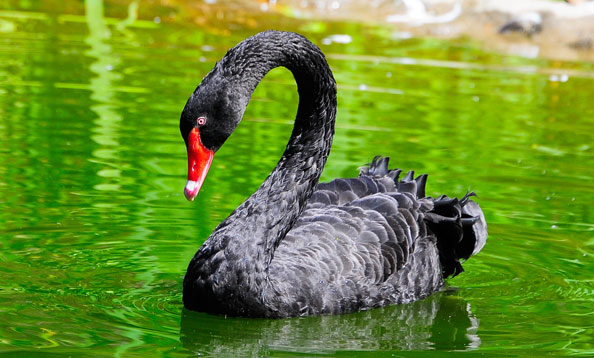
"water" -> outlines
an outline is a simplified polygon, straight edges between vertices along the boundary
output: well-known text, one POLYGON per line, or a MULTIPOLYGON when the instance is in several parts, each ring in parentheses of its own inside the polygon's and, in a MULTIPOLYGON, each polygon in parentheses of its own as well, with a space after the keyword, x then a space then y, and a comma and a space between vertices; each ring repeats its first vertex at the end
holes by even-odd
POLYGON ((189 94, 225 51, 243 38, 268 27, 281 28, 280 19, 247 15, 229 20, 195 19, 196 14, 182 7, 165 8, 138 2, 104 5, 98 0, 84 2, 9 2, 0 8, 0 343, 0 352, 7 356, 71 355, 76 356, 287 356, 398 357, 439 356, 439 352, 458 351, 480 356, 594 355, 594 213, 592 209, 594 166, 593 146, 594 110, 591 103, 594 74, 593 64, 521 59, 483 52, 473 42, 397 38, 389 27, 298 20, 284 21, 282 28, 307 34, 326 53, 339 85, 339 107, 336 138, 323 179, 356 175, 356 168, 378 154, 391 155, 393 166, 429 173, 428 194, 463 195, 469 188, 476 191, 489 223, 490 237, 483 251, 464 265, 467 272, 449 281, 446 290, 420 302, 348 315, 281 320, 257 320, 217 317, 182 310, 181 283, 188 261, 219 221, 256 189, 275 164, 289 137, 297 100, 296 87, 288 70, 274 70, 257 89, 241 126, 218 154, 200 195, 194 203, 187 203, 182 195, 186 172, 185 149, 178 130, 178 117, 189 94), (349 34, 353 42, 346 44, 323 41, 333 34, 349 34))

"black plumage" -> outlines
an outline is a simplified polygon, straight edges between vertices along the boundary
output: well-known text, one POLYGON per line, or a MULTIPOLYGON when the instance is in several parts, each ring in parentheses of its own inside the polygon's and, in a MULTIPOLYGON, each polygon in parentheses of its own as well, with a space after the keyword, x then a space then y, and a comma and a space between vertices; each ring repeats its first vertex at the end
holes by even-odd
POLYGON ((187 144, 190 130, 198 125, 195 119, 203 115, 209 121, 199 129, 201 141, 210 150, 217 151, 240 121, 253 90, 268 71, 279 66, 287 67, 295 77, 300 97, 294 129, 285 151, 276 167, 260 187, 218 226, 190 262, 183 284, 183 303, 188 309, 221 314, 260 317, 280 317, 350 312, 395 303, 406 303, 425 297, 443 287, 445 277, 463 272, 460 260, 477 253, 483 246, 487 235, 485 219, 479 206, 469 198, 475 193, 468 193, 461 200, 444 196, 437 198, 425 197, 426 174, 415 177, 412 171, 399 180, 401 170, 388 170, 388 157, 376 157, 372 163, 362 168, 358 177, 317 184, 331 147, 336 113, 336 84, 323 54, 316 46, 302 36, 287 32, 267 31, 246 39, 228 52, 192 94, 181 116, 180 129, 187 144))

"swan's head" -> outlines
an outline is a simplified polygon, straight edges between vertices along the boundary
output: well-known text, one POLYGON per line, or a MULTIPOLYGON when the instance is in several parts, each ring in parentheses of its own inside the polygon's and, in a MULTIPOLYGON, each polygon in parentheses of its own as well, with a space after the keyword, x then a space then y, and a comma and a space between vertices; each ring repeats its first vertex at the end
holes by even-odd
POLYGON ((191 201, 196 197, 205 179, 216 151, 220 148, 235 129, 242 117, 247 103, 236 91, 228 91, 229 86, 214 75, 212 71, 203 81, 189 99, 181 115, 180 122, 180 131, 187 147, 188 163, 188 179, 184 191, 186 198, 191 201))

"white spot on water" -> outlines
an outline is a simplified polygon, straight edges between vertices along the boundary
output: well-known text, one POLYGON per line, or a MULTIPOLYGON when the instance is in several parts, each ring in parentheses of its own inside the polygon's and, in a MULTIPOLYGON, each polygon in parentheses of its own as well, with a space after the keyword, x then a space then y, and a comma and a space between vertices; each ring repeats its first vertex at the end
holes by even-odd
POLYGON ((329 45, 333 43, 346 44, 348 44, 352 42, 352 38, 350 35, 344 34, 335 34, 327 37, 322 40, 322 44, 329 45))
POLYGON ((549 80, 552 82, 567 82, 569 78, 570 77, 566 74, 556 75, 558 74, 553 74, 549 76, 549 80))

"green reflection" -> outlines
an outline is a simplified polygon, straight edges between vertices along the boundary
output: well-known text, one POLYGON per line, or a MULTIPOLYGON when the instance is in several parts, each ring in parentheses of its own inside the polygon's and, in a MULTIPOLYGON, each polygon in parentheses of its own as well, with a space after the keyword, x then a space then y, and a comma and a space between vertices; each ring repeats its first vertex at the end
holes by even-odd
POLYGON ((90 65, 90 71, 96 75, 90 79, 91 99, 98 103, 91 106, 91 110, 97 114, 98 118, 93 123, 91 139, 100 145, 92 154, 99 160, 104 161, 106 168, 97 172, 98 177, 105 178, 101 183, 94 185, 97 190, 118 191, 121 187, 116 183, 121 174, 121 169, 117 167, 109 167, 109 160, 118 160, 119 135, 122 118, 113 104, 117 102, 114 97, 113 82, 121 80, 122 76, 114 69, 120 64, 120 58, 112 53, 112 46, 105 41, 111 37, 111 32, 106 25, 103 16, 103 0, 85 0, 85 8, 89 34, 85 41, 91 48, 85 53, 96 60, 90 65), (117 178, 112 180, 109 178, 117 178))

